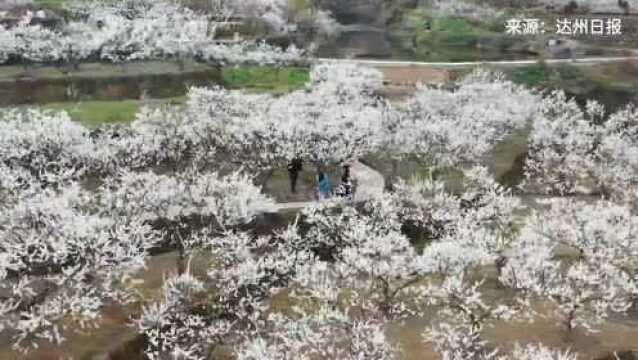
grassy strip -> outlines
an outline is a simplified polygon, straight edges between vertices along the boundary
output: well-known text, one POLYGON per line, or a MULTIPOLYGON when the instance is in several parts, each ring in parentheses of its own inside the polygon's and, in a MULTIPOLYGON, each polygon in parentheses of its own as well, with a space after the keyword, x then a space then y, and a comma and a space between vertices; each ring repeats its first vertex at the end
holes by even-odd
POLYGON ((550 66, 542 63, 513 69, 506 72, 515 83, 544 90, 564 90, 568 96, 574 97, 579 104, 584 105, 589 99, 596 100, 605 105, 608 111, 614 111, 623 107, 628 103, 635 103, 638 98, 638 90, 635 85, 638 81, 638 64, 629 62, 616 64, 604 64, 589 66, 557 65, 550 66))
POLYGON ((41 106, 45 109, 59 111, 66 111, 73 120, 79 122, 88 127, 93 128, 103 124, 124 123, 133 121, 136 113, 141 106, 140 101, 132 100, 126 100, 122 101, 90 101, 74 103, 68 102, 51 103, 41 106))
POLYGON ((63 4, 67 0, 35 0, 34 2, 37 7, 53 9, 61 9, 63 4))
POLYGON ((513 82, 530 87, 558 87, 557 85, 582 79, 585 77, 582 69, 574 66, 567 65, 549 66, 543 62, 536 64, 517 68, 511 72, 510 76, 513 82))
POLYGON ((128 123, 133 121, 137 112, 144 106, 159 106, 165 104, 181 104, 185 101, 185 97, 176 97, 167 99, 153 99, 144 101, 136 100, 102 101, 62 102, 57 102, 39 105, 41 109, 56 111, 64 111, 68 113, 72 120, 76 121, 89 128, 95 128, 101 125, 106 124, 128 123))
POLYGON ((222 76, 224 84, 227 88, 234 89, 245 89, 278 94, 289 92, 303 87, 309 80, 309 69, 295 67, 285 68, 263 67, 251 66, 253 67, 234 67, 224 69, 222 76))

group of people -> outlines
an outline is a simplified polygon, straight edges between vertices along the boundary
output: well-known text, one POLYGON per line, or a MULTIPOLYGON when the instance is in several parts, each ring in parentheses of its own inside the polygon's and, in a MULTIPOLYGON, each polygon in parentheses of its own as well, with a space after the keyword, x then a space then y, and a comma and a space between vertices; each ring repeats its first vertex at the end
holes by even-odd
MULTIPOLYGON (((342 173, 341 182, 334 190, 329 176, 323 168, 319 168, 317 176, 316 197, 319 200, 327 199, 333 196, 337 196, 353 200, 354 191, 349 164, 344 164, 342 173)), ((288 168, 291 190, 292 193, 296 193, 297 189, 296 188, 299 174, 303 169, 303 161, 297 157, 289 163, 288 168)))

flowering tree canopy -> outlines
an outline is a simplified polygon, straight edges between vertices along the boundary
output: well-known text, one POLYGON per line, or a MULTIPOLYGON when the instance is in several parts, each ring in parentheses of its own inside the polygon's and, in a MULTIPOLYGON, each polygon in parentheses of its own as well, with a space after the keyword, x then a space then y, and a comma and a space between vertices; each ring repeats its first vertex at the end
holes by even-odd
POLYGON ((384 144, 391 157, 398 158, 409 156, 416 157, 435 166, 447 166, 468 163, 478 163, 494 145, 517 128, 524 128, 535 112, 539 99, 537 95, 504 79, 502 75, 479 69, 458 82, 457 88, 452 91, 438 88, 420 87, 404 108, 392 116, 386 117, 384 144))
POLYGON ((111 301, 128 302, 133 294, 127 285, 129 276, 144 266, 147 250, 157 242, 159 234, 137 219, 103 217, 89 210, 87 196, 75 185, 60 193, 45 191, 24 199, 14 206, 0 208, 0 239, 0 276, 3 292, 11 294, 0 302, 3 315, 0 326, 15 338, 13 348, 20 350, 36 347, 41 340, 59 344, 64 340, 64 332, 77 324, 83 329, 99 319, 102 307, 111 301))
POLYGON ((276 7, 266 6, 265 2, 259 1, 246 2, 242 1, 221 2, 222 7, 213 7, 213 14, 197 12, 171 0, 145 1, 129 0, 119 0, 114 2, 94 1, 78 1, 68 5, 73 18, 59 28, 50 29, 38 24, 22 23, 11 28, 0 27, 0 61, 5 62, 11 58, 32 62, 77 61, 87 59, 121 61, 188 57, 216 63, 287 63, 299 61, 302 52, 293 47, 285 51, 262 43, 246 41, 227 44, 217 37, 217 28, 225 25, 236 8, 255 18, 267 17, 267 23, 277 26, 285 19, 276 7))
POLYGON ((92 147, 88 137, 88 131, 80 125, 72 121, 66 113, 62 112, 57 113, 35 110, 28 110, 24 111, 13 109, 0 112, 0 158, 4 166, 15 170, 22 169, 46 184, 55 184, 61 181, 65 181, 79 178, 91 163, 89 156, 92 151, 92 147))
POLYGON ((540 113, 534 120, 532 133, 529 143, 530 150, 525 165, 529 184, 547 192, 555 192, 563 194, 598 192, 611 196, 622 197, 626 193, 635 195, 636 180, 638 176, 638 169, 635 156, 638 150, 638 143, 635 136, 638 130, 638 113, 632 105, 607 117, 603 105, 590 101, 583 111, 573 99, 568 99, 563 92, 554 92, 543 100, 540 113))
MULTIPOLYGON (((107 304, 136 304, 132 324, 139 333, 148 359, 208 359, 221 352, 241 359, 332 358, 341 359, 395 359, 402 355, 392 331, 409 319, 423 319, 423 341, 444 359, 537 359, 574 360, 576 355, 530 344, 513 348, 490 342, 484 329, 511 321, 532 321, 541 316, 558 318, 568 332, 577 327, 594 331, 614 314, 626 314, 638 301, 638 220, 632 198, 622 198, 636 183, 636 108, 629 107, 607 117, 601 106, 591 101, 584 110, 560 93, 542 96, 516 86, 494 73, 478 71, 458 82, 453 89, 423 88, 404 106, 391 106, 376 94, 382 83, 379 71, 352 65, 322 64, 313 67, 307 88, 278 96, 250 94, 218 88, 190 88, 186 104, 142 109, 130 125, 104 126, 91 131, 71 121, 68 114, 33 110, 3 111, 0 123, 0 330, 14 341, 14 348, 25 351, 46 342, 60 344, 70 330, 96 324, 107 304), (453 191, 432 177, 397 182, 392 191, 376 194, 358 202, 336 199, 310 204, 286 225, 267 232, 251 227, 262 214, 276 211, 275 202, 255 185, 257 176, 280 167, 299 157, 318 165, 338 164, 387 150, 394 159, 413 155, 433 166, 458 166, 463 174, 459 188, 453 191), (596 187, 611 197, 594 202, 560 201, 541 213, 522 208, 522 201, 492 178, 487 169, 479 165, 492 146, 514 130, 531 127, 526 186, 575 193, 580 185, 596 187), (139 298, 134 285, 151 252, 178 250, 185 266, 167 273, 157 297, 139 298), (205 265, 193 266, 196 255, 205 265)), ((131 7, 125 20, 155 9, 131 7)), ((123 9, 104 12, 118 17, 123 9)), ((262 11, 279 12, 276 6, 262 11)))
POLYGON ((550 211, 532 218, 527 226, 521 232, 520 238, 513 248, 501 277, 502 282, 509 286, 533 296, 547 298, 557 305, 557 311, 566 327, 571 329, 578 325, 592 329, 606 319, 611 312, 624 313, 636 300, 637 284, 635 256, 637 249, 634 233, 638 220, 628 207, 603 202, 593 205, 585 205, 573 202, 555 204, 550 211), (556 257, 556 252, 561 246, 576 252, 577 260, 567 264, 556 257))
MULTIPOLYGON (((311 72, 311 79, 306 88, 274 98, 266 95, 252 95, 216 88, 211 89, 195 88, 190 90, 187 108, 189 115, 187 131, 189 137, 216 136, 210 141, 225 158, 248 169, 264 170, 284 166, 295 157, 305 158, 316 164, 340 163, 355 159, 376 149, 379 142, 381 124, 387 105, 373 94, 381 83, 381 75, 378 71, 351 65, 316 65, 311 72)), ((189 143, 202 141, 189 138, 189 143)))

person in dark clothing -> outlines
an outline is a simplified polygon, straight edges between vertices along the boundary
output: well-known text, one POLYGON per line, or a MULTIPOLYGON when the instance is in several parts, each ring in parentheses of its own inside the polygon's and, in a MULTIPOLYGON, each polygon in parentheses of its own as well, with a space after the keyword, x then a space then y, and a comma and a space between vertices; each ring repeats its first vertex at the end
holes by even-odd
POLYGON ((344 182, 345 183, 350 181, 350 165, 347 164, 343 166, 342 182, 344 182))
POLYGON ((348 199, 352 199, 353 193, 353 188, 350 176, 350 165, 343 165, 343 172, 341 180, 341 184, 339 186, 337 190, 337 195, 348 199))
POLYGON ((294 158, 288 165, 287 170, 288 168, 290 182, 291 190, 292 193, 296 193, 296 187, 299 173, 303 168, 303 164, 302 159, 298 158, 294 158))

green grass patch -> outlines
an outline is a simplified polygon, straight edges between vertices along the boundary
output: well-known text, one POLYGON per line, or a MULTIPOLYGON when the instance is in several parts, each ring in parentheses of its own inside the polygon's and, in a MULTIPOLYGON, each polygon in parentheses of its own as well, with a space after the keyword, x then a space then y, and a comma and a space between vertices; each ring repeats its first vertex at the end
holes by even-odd
POLYGON ((35 0, 34 2, 37 7, 53 9, 61 9, 66 0, 35 0))
POLYGON ((283 93, 295 90, 304 86, 309 80, 309 70, 305 68, 292 67, 288 68, 260 67, 232 67, 223 70, 222 78, 225 86, 232 89, 244 89, 278 93, 283 93))
POLYGON ((76 121, 90 128, 94 128, 106 124, 129 123, 133 121, 137 112, 144 106, 158 106, 167 104, 174 105, 178 105, 183 104, 186 100, 186 96, 182 96, 165 99, 151 99, 143 101, 137 100, 97 101, 67 102, 57 102, 40 105, 42 109, 57 111, 64 111, 68 113, 72 120, 76 121))
POLYGON ((312 7, 312 1, 310 0, 289 0, 289 6, 295 11, 306 11, 311 9, 312 7))
POLYGON ((389 36, 395 48, 395 56, 426 61, 455 61, 488 60, 502 59, 507 51, 517 46, 515 39, 505 36, 495 24, 500 21, 492 19, 480 23, 459 17, 436 17, 427 7, 422 7, 404 13, 402 16, 396 16, 396 22, 389 25, 389 36))
POLYGON ((532 87, 540 85, 549 81, 551 73, 550 69, 547 65, 543 64, 536 64, 533 65, 522 67, 515 70, 511 75, 511 80, 516 83, 532 87))
POLYGON ((583 79, 585 75, 581 69, 577 67, 568 65, 550 66, 544 63, 540 63, 536 64, 517 68, 511 72, 511 80, 516 83, 531 87, 535 87, 539 86, 544 87, 554 86, 562 83, 583 79))
POLYGON ((88 127, 96 127, 103 124, 124 123, 130 122, 134 120, 136 114, 140 107, 140 101, 132 100, 126 100, 122 101, 90 101, 74 103, 67 102, 57 103, 51 103, 41 106, 45 109, 60 111, 66 111, 73 120, 79 122, 88 127))
POLYGON ((605 105, 608 111, 614 111, 623 107, 628 103, 635 103, 638 95, 638 90, 635 85, 638 78, 638 71, 628 64, 607 64, 588 66, 562 65, 548 65, 541 63, 512 69, 506 72, 514 82, 530 87, 534 87, 544 90, 563 90, 569 97, 574 97, 579 104, 584 106, 587 100, 596 100, 605 105))
POLYGON ((461 35, 461 34, 465 35, 474 34, 478 32, 483 32, 484 30, 471 24, 466 20, 458 18, 453 18, 447 17, 433 20, 433 31, 441 31, 461 35))

